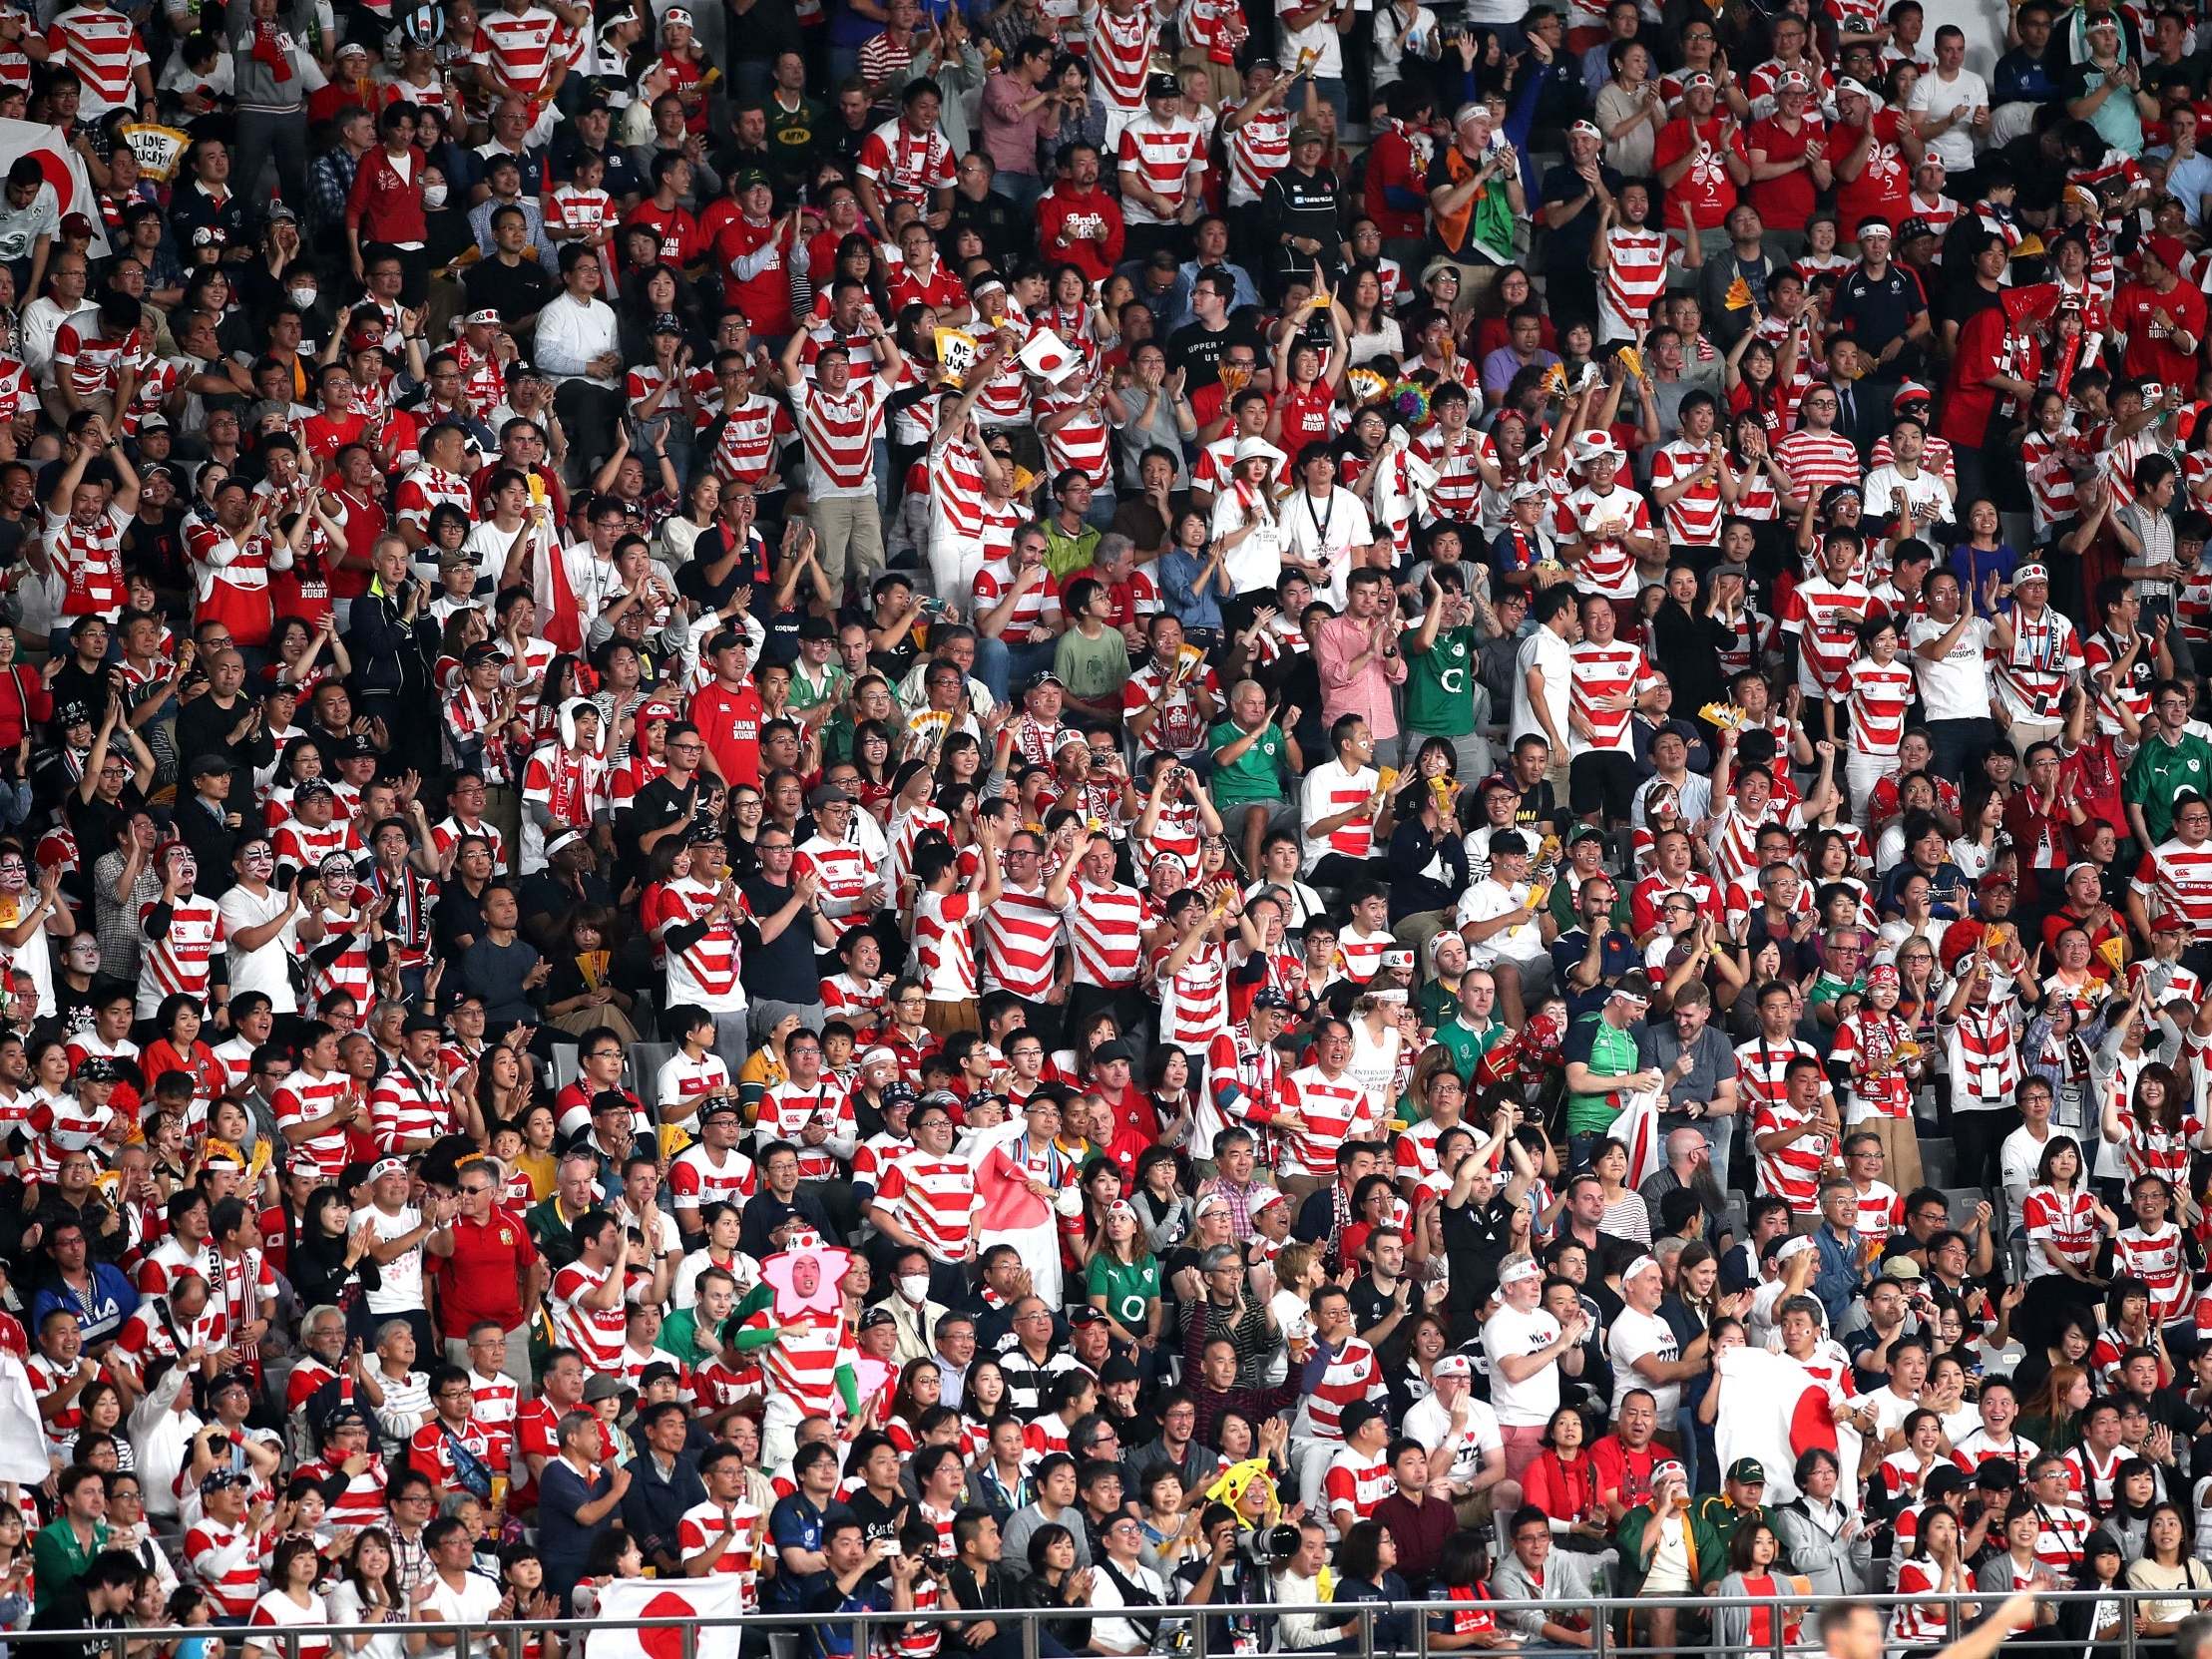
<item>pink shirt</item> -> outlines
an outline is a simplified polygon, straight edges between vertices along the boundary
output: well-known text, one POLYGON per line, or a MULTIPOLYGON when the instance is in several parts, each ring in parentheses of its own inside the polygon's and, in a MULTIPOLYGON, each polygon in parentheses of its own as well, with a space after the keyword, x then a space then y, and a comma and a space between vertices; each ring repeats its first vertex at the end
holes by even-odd
POLYGON ((1037 89, 1029 88, 1002 71, 988 76, 981 97, 981 149, 991 158, 998 172, 1038 177, 1041 122, 1047 110, 1043 105, 1026 116, 1019 113, 1021 104, 1037 96, 1037 89))
POLYGON ((1321 623, 1312 649, 1323 694, 1321 715, 1324 727, 1346 714, 1357 714, 1369 723, 1371 736, 1379 740, 1399 734, 1391 688, 1406 679, 1407 667, 1401 648, 1394 655, 1372 655, 1355 669, 1351 664, 1371 644, 1367 623, 1349 617, 1337 617, 1321 623))

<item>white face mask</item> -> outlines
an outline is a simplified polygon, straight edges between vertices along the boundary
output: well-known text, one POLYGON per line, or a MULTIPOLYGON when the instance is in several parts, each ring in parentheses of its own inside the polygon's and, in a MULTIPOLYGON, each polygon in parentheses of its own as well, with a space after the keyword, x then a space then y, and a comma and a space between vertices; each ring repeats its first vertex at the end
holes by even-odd
POLYGON ((422 203, 427 209, 441 208, 445 204, 447 197, 447 186, 443 184, 425 185, 422 192, 422 203))
POLYGON ((293 304, 303 309, 312 308, 317 297, 317 290, 313 288, 293 288, 288 291, 288 297, 293 304))
POLYGON ((910 1302, 919 1305, 926 1300, 930 1282, 928 1275, 905 1275, 897 1278, 896 1285, 900 1294, 910 1302))

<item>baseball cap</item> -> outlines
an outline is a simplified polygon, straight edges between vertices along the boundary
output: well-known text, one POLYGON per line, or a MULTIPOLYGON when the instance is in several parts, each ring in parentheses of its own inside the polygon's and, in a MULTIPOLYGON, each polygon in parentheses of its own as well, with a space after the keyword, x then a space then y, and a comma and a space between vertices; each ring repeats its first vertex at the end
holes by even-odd
POLYGON ((1762 1463, 1756 1457, 1744 1456, 1737 1459, 1728 1466, 1727 1478, 1745 1484, 1764 1484, 1767 1477, 1762 1463))

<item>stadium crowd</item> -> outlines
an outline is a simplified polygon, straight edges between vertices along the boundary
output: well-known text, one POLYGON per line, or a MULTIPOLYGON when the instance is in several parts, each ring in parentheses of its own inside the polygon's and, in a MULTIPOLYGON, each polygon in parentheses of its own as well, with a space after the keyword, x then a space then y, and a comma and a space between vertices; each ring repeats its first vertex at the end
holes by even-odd
POLYGON ((0 2, 0 1628, 203 1627, 247 1655, 461 1658, 559 1659, 545 1621, 637 1606, 626 1579, 688 1581, 784 1621, 778 1654, 852 1655, 838 1611, 951 1614, 882 1627, 882 1655, 1639 1648, 1983 1656, 2024 1622, 2078 1654, 2154 1638, 2212 1652, 2212 382, 2205 359, 2211 39, 2191 11, 2129 0, 2012 0, 1979 39, 1905 1, 1415 0, 912 0, 0 2), (1814 1596, 1897 1593, 1895 1608, 1809 1612, 1814 1596), (1608 1632, 1603 1594, 1657 1598, 1608 1632))

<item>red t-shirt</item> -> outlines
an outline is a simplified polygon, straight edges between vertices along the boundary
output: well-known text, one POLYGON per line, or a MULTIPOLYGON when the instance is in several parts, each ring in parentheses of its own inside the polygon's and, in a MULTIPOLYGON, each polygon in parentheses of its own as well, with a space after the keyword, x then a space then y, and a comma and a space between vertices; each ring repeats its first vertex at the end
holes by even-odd
POLYGON ((2171 344, 2176 325, 2201 346, 2207 315, 2205 294, 2190 284, 2178 282, 2171 290, 2162 293, 2138 281, 2121 286, 2113 303, 2112 327, 2127 336, 2124 364, 2127 375, 2155 380, 2162 385, 2180 385, 2193 392, 2197 365, 2196 351, 2182 352, 2171 344), (2155 320, 2161 313, 2167 321, 2155 320))
MULTIPOLYGON (((1725 119, 1717 113, 1695 128, 1686 115, 1669 123, 1655 143, 1654 172, 1661 171, 1695 152, 1699 157, 1668 192, 1670 230, 1679 230, 1679 203, 1692 203, 1694 223, 1700 230, 1721 227, 1738 200, 1737 184, 1726 168, 1720 137, 1725 119)), ((1746 146, 1739 130, 1728 138, 1725 151, 1744 159, 1746 146)))

